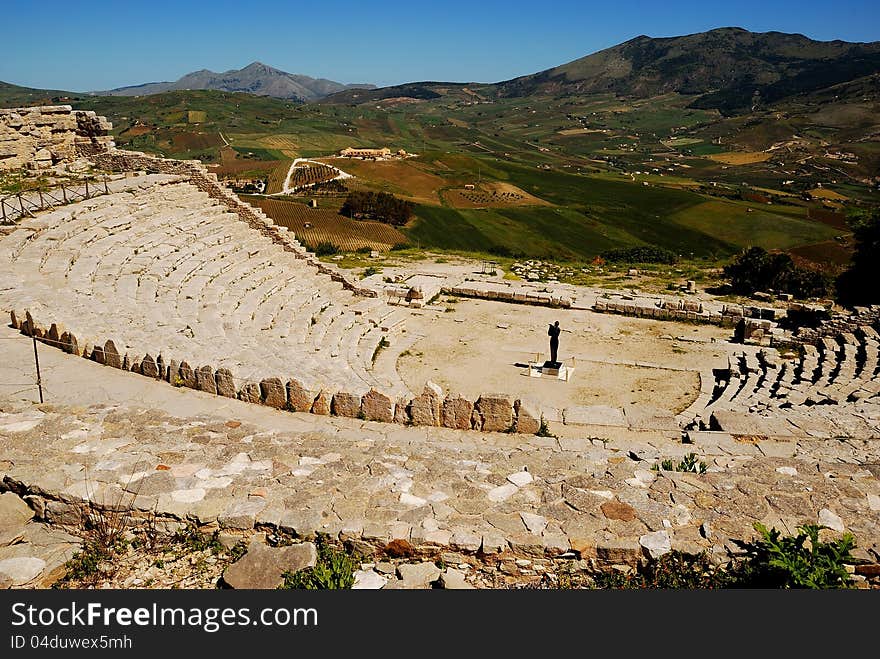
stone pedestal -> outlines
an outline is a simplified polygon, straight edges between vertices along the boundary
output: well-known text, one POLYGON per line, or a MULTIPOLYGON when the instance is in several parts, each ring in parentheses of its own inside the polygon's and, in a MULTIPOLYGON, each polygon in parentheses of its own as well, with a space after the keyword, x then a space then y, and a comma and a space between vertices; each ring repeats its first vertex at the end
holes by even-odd
POLYGON ((550 378, 568 381, 574 372, 574 368, 560 361, 555 362, 545 361, 541 366, 536 363, 530 363, 529 368, 529 373, 530 377, 543 378, 550 378))

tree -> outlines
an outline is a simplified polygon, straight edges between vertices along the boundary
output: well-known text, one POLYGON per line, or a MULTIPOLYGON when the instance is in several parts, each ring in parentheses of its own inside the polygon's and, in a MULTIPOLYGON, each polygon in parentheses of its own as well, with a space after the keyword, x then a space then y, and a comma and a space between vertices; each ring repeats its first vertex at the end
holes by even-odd
POLYGON ((737 293, 749 295, 757 291, 772 290, 791 294, 800 298, 824 296, 827 292, 829 283, 827 276, 818 270, 797 266, 789 255, 784 253, 770 253, 760 247, 752 247, 739 255, 735 261, 724 268, 725 275, 730 278, 732 290, 737 293))
POLYGON ((836 282, 836 291, 838 300, 845 305, 867 305, 880 302, 880 288, 877 284, 880 279, 880 210, 874 210, 870 214, 862 213, 855 216, 849 221, 853 232, 855 245, 851 266, 839 276, 836 282))

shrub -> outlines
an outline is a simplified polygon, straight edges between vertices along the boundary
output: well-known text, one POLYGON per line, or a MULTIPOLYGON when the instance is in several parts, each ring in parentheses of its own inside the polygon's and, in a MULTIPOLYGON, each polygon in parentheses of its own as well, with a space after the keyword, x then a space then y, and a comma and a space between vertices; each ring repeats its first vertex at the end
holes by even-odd
POLYGON ((734 262, 724 267, 724 273, 731 281, 733 292, 750 295, 757 291, 774 290, 791 294, 798 298, 819 297, 826 295, 829 287, 829 278, 823 273, 814 269, 797 266, 788 254, 780 253, 770 253, 759 247, 752 247, 740 254, 734 262))
POLYGON ((842 303, 852 305, 858 304, 867 305, 880 302, 880 296, 876 283, 880 277, 880 211, 875 211, 869 215, 858 215, 850 222, 855 242, 854 252, 850 268, 841 274, 836 283, 837 297, 842 303))
POLYGON ((723 588, 731 585, 731 578, 724 570, 713 566, 706 553, 694 556, 677 551, 673 551, 661 556, 658 560, 647 564, 642 571, 635 571, 625 574, 616 571, 602 572, 593 575, 594 588, 611 589, 710 589, 723 588))
POLYGON ((754 526, 762 537, 754 542, 736 541, 746 552, 745 556, 734 560, 727 568, 714 566, 705 552, 695 556, 673 551, 627 574, 615 571, 600 572, 593 575, 593 587, 617 589, 668 588, 708 589, 723 588, 791 588, 824 589, 847 588, 851 586, 851 578, 846 569, 846 563, 852 561, 850 551, 855 545, 853 535, 846 534, 836 541, 824 542, 819 539, 819 533, 824 527, 811 524, 798 527, 796 536, 783 536, 775 529, 769 529, 757 522, 754 526))
POLYGON ((315 247, 309 250, 314 252, 316 256, 328 256, 337 254, 339 252, 339 248, 331 242, 321 241, 315 247))
POLYGON ((674 264, 677 260, 676 254, 664 248, 651 246, 640 246, 638 247, 613 249, 602 253, 601 257, 608 262, 649 263, 674 264))
POLYGON ((354 573, 358 565, 354 557, 341 550, 334 549, 321 540, 317 547, 317 558, 315 566, 306 568, 293 573, 288 571, 283 573, 284 583, 278 588, 287 590, 292 589, 321 590, 350 589, 354 583, 354 573))
POLYGON ((753 542, 739 543, 746 551, 746 558, 738 563, 731 571, 738 585, 744 586, 770 588, 796 588, 819 589, 846 588, 851 585, 851 578, 844 565, 853 560, 850 551, 856 546, 852 534, 844 534, 838 541, 826 542, 819 540, 820 531, 828 527, 810 524, 798 527, 796 536, 783 536, 774 528, 768 530, 762 523, 755 523, 754 528, 761 534, 761 538, 753 542))
POLYGON ((655 464, 651 469, 657 471, 661 470, 668 471, 687 472, 703 474, 707 472, 707 466, 705 462, 698 460, 695 453, 688 453, 677 465, 673 460, 669 459, 664 460, 658 465, 655 464))
POLYGON ((549 425, 542 415, 540 422, 539 430, 534 434, 539 437, 558 438, 558 436, 554 434, 549 430, 549 425))

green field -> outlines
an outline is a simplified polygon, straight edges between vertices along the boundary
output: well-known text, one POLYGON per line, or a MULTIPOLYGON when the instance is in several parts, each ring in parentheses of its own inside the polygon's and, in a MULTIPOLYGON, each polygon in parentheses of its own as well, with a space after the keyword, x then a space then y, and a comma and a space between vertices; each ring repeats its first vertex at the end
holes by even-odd
MULTIPOLYGON (((575 260, 588 259, 610 248, 656 244, 683 256, 720 262, 749 245, 819 254, 808 247, 837 239, 843 231, 806 218, 809 207, 821 208, 821 201, 804 201, 802 194, 824 180, 806 171, 784 186, 792 175, 783 161, 729 166, 708 158, 720 152, 762 150, 798 131, 814 140, 833 138, 806 115, 724 118, 713 112, 689 108, 690 98, 669 94, 650 99, 626 101, 608 94, 538 98, 484 98, 480 103, 454 85, 448 93, 420 103, 300 104, 265 97, 210 91, 178 91, 141 98, 80 96, 63 102, 110 117, 119 146, 180 158, 198 158, 215 165, 220 176, 240 177, 243 171, 265 179, 274 168, 277 175, 292 158, 328 156, 347 146, 388 147, 419 154, 397 177, 351 163, 363 175, 351 180, 351 187, 391 192, 420 203, 405 231, 413 243, 424 248, 575 260), (482 183, 512 184, 548 205, 504 208, 453 208, 444 192, 482 183), (739 201, 741 191, 753 188, 784 191, 769 205, 739 201)), ((872 203, 876 196, 854 178, 841 178, 835 186, 860 205, 872 203)), ((49 102, 32 91, 0 87, 1 102, 49 102)), ((870 165, 880 152, 862 141, 851 148, 870 165)))

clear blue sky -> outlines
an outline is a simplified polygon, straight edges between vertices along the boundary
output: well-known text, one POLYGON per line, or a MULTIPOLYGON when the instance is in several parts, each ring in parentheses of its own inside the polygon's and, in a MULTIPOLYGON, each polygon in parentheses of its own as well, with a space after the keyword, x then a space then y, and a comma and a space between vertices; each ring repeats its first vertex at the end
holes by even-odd
POLYGON ((818 40, 880 41, 880 0, 726 0, 703 0, 636 2, 453 1, 427 4, 421 0, 375 2, 279 0, 194 2, 176 1, 0 0, 4 20, 0 48, 0 80, 20 85, 76 91, 96 90, 153 81, 174 80, 191 71, 204 68, 223 72, 257 60, 287 71, 349 83, 366 82, 385 85, 421 80, 494 82, 546 69, 643 34, 660 37, 687 34, 729 25, 757 31, 798 32, 818 40))

